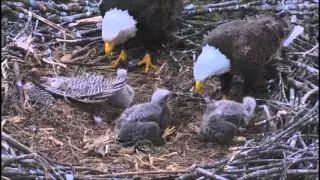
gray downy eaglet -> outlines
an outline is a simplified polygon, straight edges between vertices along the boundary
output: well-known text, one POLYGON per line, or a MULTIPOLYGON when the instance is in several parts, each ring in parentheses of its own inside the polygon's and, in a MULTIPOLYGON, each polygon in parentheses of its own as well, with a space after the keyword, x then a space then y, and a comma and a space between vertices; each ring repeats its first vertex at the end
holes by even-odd
POLYGON ((203 113, 203 118, 201 123, 199 135, 203 141, 208 141, 212 142, 217 141, 222 144, 230 144, 234 137, 237 131, 240 126, 247 126, 250 122, 256 106, 256 102, 254 98, 250 97, 246 97, 243 99, 243 103, 239 103, 234 101, 226 100, 213 101, 208 97, 204 97, 207 103, 207 107, 204 114, 203 113))
POLYGON ((171 122, 171 115, 169 110, 166 104, 169 94, 170 96, 170 91, 163 89, 156 89, 153 94, 150 102, 139 104, 134 105, 129 108, 127 108, 115 122, 115 126, 114 131, 118 136, 119 140, 128 141, 138 136, 144 137, 150 141, 154 141, 158 138, 160 138, 160 134, 168 127, 171 122))

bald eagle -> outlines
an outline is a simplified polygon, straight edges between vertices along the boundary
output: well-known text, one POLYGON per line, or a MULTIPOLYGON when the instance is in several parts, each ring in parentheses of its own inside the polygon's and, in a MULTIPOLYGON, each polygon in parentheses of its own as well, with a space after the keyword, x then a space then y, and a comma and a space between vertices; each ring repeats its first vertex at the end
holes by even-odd
POLYGON ((281 50, 282 43, 289 31, 289 21, 285 18, 276 18, 267 16, 256 19, 246 20, 237 20, 223 24, 215 28, 204 39, 202 43, 202 51, 194 65, 193 75, 196 81, 195 86, 196 93, 200 92, 203 86, 205 80, 213 76, 219 76, 222 88, 222 92, 224 95, 224 99, 226 99, 231 87, 233 77, 233 73, 244 77, 244 88, 243 90, 245 95, 250 95, 254 85, 258 83, 261 72, 266 64, 281 50))
POLYGON ((143 44, 147 50, 147 51, 143 59, 137 63, 138 66, 145 64, 145 71, 148 72, 149 68, 156 69, 156 67, 151 62, 149 51, 153 50, 152 47, 159 47, 166 39, 166 34, 170 32, 182 10, 183 6, 183 0, 157 0, 153 1, 147 0, 102 0, 99 6, 100 13, 103 17, 102 26, 102 37, 105 44, 104 48, 106 56, 109 56, 116 45, 122 44, 122 50, 117 60, 112 61, 112 65, 116 67, 120 60, 126 60, 127 56, 125 48, 126 42, 130 39, 134 39, 143 44))

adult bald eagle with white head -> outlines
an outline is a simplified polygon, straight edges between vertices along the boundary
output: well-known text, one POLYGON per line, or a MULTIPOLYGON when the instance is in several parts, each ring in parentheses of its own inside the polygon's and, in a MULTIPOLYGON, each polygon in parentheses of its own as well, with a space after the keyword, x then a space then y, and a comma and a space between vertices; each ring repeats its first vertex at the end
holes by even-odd
POLYGON ((183 8, 183 0, 106 0, 102 0, 99 6, 100 13, 103 17, 102 26, 102 38, 105 43, 104 47, 105 53, 108 57, 110 55, 116 45, 122 45, 122 49, 120 55, 117 60, 112 61, 112 66, 117 66, 120 60, 126 60, 127 56, 125 48, 126 42, 131 39, 133 39, 143 44, 147 51, 143 59, 137 63, 138 66, 145 64, 145 71, 148 72, 150 68, 153 69, 157 69, 151 62, 149 51, 154 50, 162 45, 166 40, 167 35, 173 27, 183 8))
POLYGON ((220 25, 211 31, 208 36, 205 37, 202 43, 202 51, 194 65, 193 75, 196 81, 195 88, 196 93, 200 92, 203 86, 205 80, 213 76, 219 76, 222 88, 223 98, 226 99, 231 88, 233 76, 235 74, 242 76, 244 79, 244 95, 251 95, 255 85, 259 83, 260 78, 266 64, 270 62, 275 55, 281 50, 283 41, 290 31, 290 21, 285 18, 278 18, 267 16, 259 18, 248 20, 237 20, 220 25))

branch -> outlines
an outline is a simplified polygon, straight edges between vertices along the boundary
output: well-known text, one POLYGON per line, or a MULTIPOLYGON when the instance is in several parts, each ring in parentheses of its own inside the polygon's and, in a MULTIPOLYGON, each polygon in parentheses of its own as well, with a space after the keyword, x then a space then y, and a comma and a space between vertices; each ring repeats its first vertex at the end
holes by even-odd
POLYGON ((69 37, 73 38, 77 35, 74 34, 74 32, 68 30, 62 27, 61 26, 54 23, 30 11, 23 8, 17 6, 16 8, 21 11, 27 14, 31 13, 33 17, 34 17, 39 20, 59 30, 64 31, 66 32, 69 37))
POLYGON ((201 168, 197 168, 196 171, 198 173, 206 177, 211 179, 222 180, 228 180, 228 179, 221 176, 215 174, 209 171, 205 170, 201 168))
POLYGON ((132 172, 117 173, 107 174, 98 175, 86 176, 77 176, 74 178, 79 179, 83 179, 100 178, 109 178, 114 177, 112 178, 119 177, 130 177, 140 175, 157 174, 174 174, 185 173, 188 171, 183 170, 177 171, 150 171, 132 172))
POLYGON ((14 60, 13 67, 14 65, 14 69, 15 79, 19 95, 20 103, 23 104, 24 102, 24 94, 22 82, 22 77, 20 73, 20 71, 19 64, 15 61, 14 60))
POLYGON ((13 147, 18 149, 23 152, 29 154, 33 152, 29 149, 29 148, 22 144, 18 142, 12 138, 2 131, 1 134, 2 140, 4 140, 8 142, 8 144, 9 144, 13 147))
POLYGON ((306 101, 310 98, 309 97, 317 93, 319 93, 319 88, 318 87, 311 90, 304 95, 301 100, 301 103, 304 107, 306 105, 306 101))

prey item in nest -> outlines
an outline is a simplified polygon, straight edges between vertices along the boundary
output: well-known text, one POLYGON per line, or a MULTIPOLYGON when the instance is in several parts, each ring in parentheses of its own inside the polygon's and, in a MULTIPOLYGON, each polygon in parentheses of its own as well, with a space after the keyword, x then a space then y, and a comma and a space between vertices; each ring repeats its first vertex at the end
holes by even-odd
POLYGON ((117 60, 111 62, 113 66, 117 66, 120 60, 126 61, 127 57, 125 46, 131 38, 143 44, 147 51, 143 59, 136 64, 139 66, 145 64, 145 72, 148 72, 150 68, 155 70, 157 67, 151 63, 149 51, 158 49, 169 38, 166 38, 175 25, 178 17, 181 13, 183 8, 183 0, 169 0, 161 1, 139 0, 102 0, 99 6, 100 13, 103 17, 102 26, 102 37, 105 44, 105 54, 109 57, 115 45, 122 44, 122 49, 120 55, 117 60))
POLYGON ((207 96, 205 98, 207 105, 206 111, 205 111, 201 125, 199 134, 200 138, 204 141, 208 141, 212 142, 217 141, 222 144, 229 144, 234 138, 238 128, 241 126, 245 126, 249 125, 251 119, 255 109, 256 105, 256 101, 251 97, 245 97, 242 104, 234 101, 226 100, 213 101, 207 96))
MULTIPOLYGON (((54 77, 45 77, 41 76, 36 79, 37 85, 41 87, 45 90, 51 93, 61 96, 73 99, 74 100, 85 103, 101 103, 107 101, 110 97, 114 95, 125 87, 127 77, 126 74, 111 78, 106 78, 101 75, 97 74, 91 74, 87 73, 82 75, 73 77, 64 77, 60 76, 54 77)), ((118 69, 118 72, 127 70, 122 69, 118 69)))
POLYGON ((25 92, 26 92, 28 96, 27 100, 32 102, 42 104, 46 106, 51 106, 55 103, 55 99, 51 94, 37 86, 31 82, 28 82, 24 84, 23 88, 25 92))
POLYGON ((193 73, 196 81, 195 88, 196 93, 200 93, 205 80, 213 76, 219 76, 221 82, 222 90, 225 100, 231 88, 234 73, 235 74, 244 77, 244 95, 251 95, 255 85, 258 83, 265 66, 267 64, 278 54, 282 47, 282 42, 289 32, 289 21, 283 18, 276 18, 268 16, 256 19, 246 20, 237 20, 223 24, 217 27, 205 37, 202 43, 202 51, 195 63, 193 73))
POLYGON ((136 138, 140 137, 146 140, 148 140, 154 143, 158 143, 157 140, 161 140, 160 133, 164 132, 162 137, 165 139, 165 137, 173 133, 172 129, 167 128, 171 122, 171 115, 166 103, 169 96, 171 94, 170 91, 163 89, 157 89, 153 94, 150 102, 139 104, 134 105, 131 107, 126 109, 121 115, 115 122, 115 126, 114 130, 117 135, 120 142, 125 142, 132 141, 136 138))

